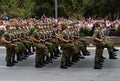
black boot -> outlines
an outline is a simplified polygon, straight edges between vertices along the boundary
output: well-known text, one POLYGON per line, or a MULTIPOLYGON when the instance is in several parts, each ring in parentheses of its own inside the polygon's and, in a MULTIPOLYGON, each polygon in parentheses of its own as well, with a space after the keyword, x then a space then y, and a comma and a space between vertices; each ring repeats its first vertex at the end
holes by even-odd
POLYGON ((103 56, 101 56, 102 59, 107 59, 103 56))
POLYGON ((52 59, 47 55, 46 57, 46 61, 50 62, 48 63, 53 63, 52 59))
POLYGON ((84 56, 89 56, 90 54, 88 51, 84 51, 82 52, 84 56))
POLYGON ((60 68, 63 69, 67 69, 67 67, 66 67, 64 62, 61 62, 61 64, 60 68))
POLYGON ((38 68, 42 68, 42 65, 38 62, 36 62, 35 67, 38 68))
POLYGON ((73 62, 69 61, 68 63, 72 65, 75 64, 73 62))
POLYGON ((114 52, 119 51, 118 49, 114 48, 113 49, 114 52))
POLYGON ((98 61, 101 63, 105 62, 104 61, 104 59, 102 58, 98 61))
POLYGON ((76 53, 73 57, 72 55, 72 62, 78 62, 79 60, 79 58, 77 54, 76 53))
POLYGON ((67 61, 66 59, 65 66, 69 66, 70 68, 71 65, 68 61, 68 59, 67 61))
POLYGON ((72 61, 71 63, 71 57, 69 57, 68 61, 68 65, 69 63, 72 67, 73 63, 72 61))
POLYGON ((29 48, 28 51, 29 55, 33 55, 35 53, 31 52, 31 49, 29 48))
POLYGON ((21 54, 20 58, 23 59, 27 59, 27 56, 26 58, 24 54, 21 54))
POLYGON ((50 58, 55 59, 57 59, 52 52, 51 54, 50 52, 50 58))
POLYGON ((32 46, 33 52, 35 52, 35 48, 36 47, 32 46))
POLYGON ((57 51, 54 51, 54 56, 56 57, 60 57, 60 54, 57 53, 57 51))
POLYGON ((94 69, 102 69, 102 65, 103 66, 100 62, 95 62, 94 69))
POLYGON ((61 53, 59 49, 57 47, 57 54, 59 54, 60 56, 61 53))
POLYGON ((17 63, 19 62, 15 60, 15 56, 13 56, 12 59, 12 63, 17 63))
POLYGON ((80 52, 78 57, 81 59, 85 59, 85 58, 80 52))
POLYGON ((17 61, 22 61, 22 57, 21 59, 20 54, 17 54, 17 61))
POLYGON ((47 64, 49 63, 45 58, 44 56, 43 61, 42 63, 47 64))
POLYGON ((7 60, 9 61, 5 61, 7 62, 6 66, 9 67, 13 67, 13 64, 11 63, 11 59, 7 60))
POLYGON ((109 59, 117 59, 116 55, 117 57, 116 53, 111 52, 110 54, 109 52, 109 59))
POLYGON ((116 56, 112 55, 111 56, 110 54, 109 59, 118 59, 116 56))
POLYGON ((43 58, 39 63, 41 64, 39 65, 46 66, 45 62, 44 64, 43 62, 43 58))

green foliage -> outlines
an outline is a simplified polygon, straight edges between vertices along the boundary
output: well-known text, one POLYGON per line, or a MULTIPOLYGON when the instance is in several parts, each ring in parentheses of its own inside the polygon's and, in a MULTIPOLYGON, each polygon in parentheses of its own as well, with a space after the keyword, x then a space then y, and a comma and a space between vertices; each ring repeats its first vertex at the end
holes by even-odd
POLYGON ((89 29, 87 27, 83 27, 82 32, 85 36, 89 35, 89 29))
POLYGON ((119 36, 120 36, 120 25, 119 25, 116 30, 116 35, 119 36))
MULTIPOLYGON (((73 18, 74 17, 81 16, 88 17, 97 16, 95 15, 100 16, 105 16, 109 15, 113 16, 114 14, 116 15, 120 15, 120 0, 57 0, 58 2, 58 16, 63 16, 63 17, 67 16, 67 15, 69 12, 72 13, 73 18)), ((54 3, 55 0, 0 0, 0 14, 4 12, 4 11, 8 13, 10 17, 17 17, 30 18, 32 16, 36 16, 40 17, 44 14, 48 16, 52 16, 54 17, 55 10, 54 3)))
POLYGON ((61 30, 64 31, 62 30, 66 29, 67 25, 68 24, 65 23, 61 24, 61 30))
POLYGON ((30 34, 29 32, 30 36, 31 36, 35 30, 35 27, 34 27, 30 29, 30 34))
POLYGON ((1 9, 0 10, 1 12, 5 12, 4 11, 8 13, 10 17, 16 17, 29 18, 31 17, 31 14, 32 16, 34 12, 33 11, 35 3, 34 0, 2 0, 0 4, 1 9))

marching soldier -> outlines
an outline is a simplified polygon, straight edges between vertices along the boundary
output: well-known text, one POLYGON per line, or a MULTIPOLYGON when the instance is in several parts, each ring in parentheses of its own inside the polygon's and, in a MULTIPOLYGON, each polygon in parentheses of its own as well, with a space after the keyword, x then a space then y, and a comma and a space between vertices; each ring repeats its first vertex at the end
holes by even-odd
POLYGON ((69 24, 66 28, 62 28, 63 32, 62 30, 61 36, 62 35, 60 39, 61 39, 62 42, 61 47, 62 51, 63 51, 61 59, 61 64, 60 68, 65 69, 67 69, 67 66, 71 66, 70 59, 69 58, 73 55, 79 52, 78 51, 78 50, 74 43, 72 43, 74 39, 70 39, 73 38, 69 36, 71 36, 69 28, 70 28, 69 24))
POLYGON ((39 31, 39 26, 36 26, 36 29, 33 33, 31 37, 31 38, 34 43, 34 45, 36 48, 35 62, 35 67, 38 68, 42 68, 43 64, 42 62, 44 57, 44 56, 48 54, 48 48, 42 43, 46 40, 43 40, 44 37, 41 36, 39 32, 40 30, 39 31))
POLYGON ((103 50, 105 47, 109 50, 110 58, 118 59, 114 56, 113 49, 113 45, 110 43, 109 39, 108 41, 107 39, 104 35, 102 31, 102 27, 99 27, 101 26, 97 23, 95 23, 95 30, 93 35, 93 39, 96 46, 96 51, 95 58, 95 62, 94 69, 102 69, 102 66, 104 61, 102 57, 101 57, 103 53, 103 50))
POLYGON ((12 33, 13 27, 14 26, 7 25, 6 27, 8 31, 4 33, 6 34, 3 34, 2 39, 3 43, 4 42, 6 49, 6 66, 11 67, 15 64, 13 63, 12 62, 12 58, 14 54, 17 49, 17 44, 12 43, 13 40, 14 42, 12 33))

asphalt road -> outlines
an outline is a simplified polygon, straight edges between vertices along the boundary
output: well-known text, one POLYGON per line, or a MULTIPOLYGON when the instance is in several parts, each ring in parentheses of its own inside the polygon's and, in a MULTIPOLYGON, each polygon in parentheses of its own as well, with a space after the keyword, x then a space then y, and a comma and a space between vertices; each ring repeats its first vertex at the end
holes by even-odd
MULTIPOLYGON (((108 59, 108 54, 106 48, 104 51, 104 55, 107 59, 105 60, 104 65, 102 70, 97 70, 93 69, 94 63, 95 48, 93 47, 90 48, 89 46, 88 50, 92 53, 91 54, 90 56, 86 56, 86 59, 82 60, 81 60, 73 65, 74 66, 67 68, 69 69, 60 69, 60 58, 53 60, 54 62, 52 64, 48 64, 48 65, 42 68, 35 68, 34 65, 34 55, 31 56, 25 60, 21 62, 20 62, 13 67, 6 67, 5 64, 6 66, 5 60, 5 56, 6 52, 5 51, 5 47, 0 47, 0 81, 120 81, 120 51, 119 51, 117 52, 118 58, 117 60, 112 60, 108 59)), ((118 48, 119 50, 120 50, 120 48, 118 48)))

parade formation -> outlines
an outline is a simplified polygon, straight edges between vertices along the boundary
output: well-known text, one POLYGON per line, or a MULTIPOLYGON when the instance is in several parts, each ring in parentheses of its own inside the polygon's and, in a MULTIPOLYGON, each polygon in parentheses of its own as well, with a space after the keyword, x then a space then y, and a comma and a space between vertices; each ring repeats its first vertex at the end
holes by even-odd
POLYGON ((37 68, 41 68, 45 66, 46 64, 53 63, 52 59, 57 59, 57 57, 61 57, 61 61, 60 68, 63 69, 67 69, 68 67, 73 65, 74 63, 79 61, 79 59, 85 59, 85 56, 89 56, 90 54, 91 53, 87 50, 87 46, 86 41, 81 35, 80 36, 82 28, 86 26, 92 34, 91 35, 93 39, 94 45, 96 46, 94 62, 94 69, 102 69, 105 57, 102 56, 104 48, 106 48, 108 49, 109 59, 117 59, 117 56, 115 52, 118 51, 114 46, 114 42, 113 40, 109 38, 108 34, 113 34, 113 31, 112 33, 108 32, 107 28, 108 24, 105 24, 109 22, 111 28, 113 25, 115 30, 120 24, 120 21, 118 20, 112 22, 108 20, 104 21, 105 22, 92 19, 85 20, 85 19, 80 20, 76 19, 68 20, 64 18, 60 18, 57 20, 53 18, 30 19, 26 20, 19 18, 15 18, 17 19, 11 19, 7 21, 0 21, 2 28, 3 33, 1 38, 3 43, 6 48, 6 65, 7 67, 11 67, 15 66, 16 63, 20 63, 18 62, 28 58, 31 55, 35 54, 35 67, 37 68))

